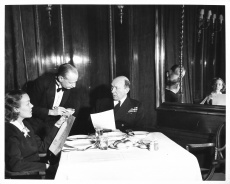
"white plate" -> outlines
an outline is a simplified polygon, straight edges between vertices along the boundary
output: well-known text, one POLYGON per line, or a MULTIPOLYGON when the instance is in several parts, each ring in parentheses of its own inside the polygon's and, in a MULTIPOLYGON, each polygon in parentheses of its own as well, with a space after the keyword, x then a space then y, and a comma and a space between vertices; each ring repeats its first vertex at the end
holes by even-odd
POLYGON ((150 132, 145 131, 133 131, 134 135, 146 135, 150 132))
POLYGON ((109 141, 113 141, 122 139, 126 134, 122 132, 109 132, 105 133, 102 133, 104 134, 102 135, 107 137, 109 141))
POLYGON ((136 142, 140 140, 141 139, 142 139, 146 138, 149 132, 145 131, 133 131, 134 135, 135 136, 131 136, 130 138, 132 142, 136 142))
POLYGON ((85 139, 89 138, 88 135, 74 135, 67 137, 67 140, 71 140, 80 139, 85 139))
POLYGON ((121 137, 125 135, 125 133, 121 132, 107 132, 102 134, 105 136, 110 137, 121 137))
POLYGON ((79 139, 71 141, 66 141, 64 145, 65 148, 80 148, 82 149, 87 147, 93 144, 94 142, 93 140, 87 139, 79 139))

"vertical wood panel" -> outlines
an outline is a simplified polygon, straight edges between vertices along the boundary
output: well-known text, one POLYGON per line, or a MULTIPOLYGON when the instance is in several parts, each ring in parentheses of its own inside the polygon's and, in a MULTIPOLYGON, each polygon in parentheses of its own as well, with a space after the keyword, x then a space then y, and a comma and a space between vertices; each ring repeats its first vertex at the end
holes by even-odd
POLYGON ((123 21, 121 25, 120 20, 119 9, 116 7, 114 7, 115 30, 116 66, 116 75, 124 75, 128 77, 131 81, 132 88, 131 86, 130 96, 142 102, 145 109, 146 117, 146 122, 142 122, 144 127, 153 127, 156 123, 155 100, 155 86, 154 67, 155 63, 154 56, 154 35, 155 37, 154 16, 155 18, 154 11, 155 11, 154 6, 132 6, 125 5, 123 11, 123 21))
MULTIPOLYGON (((116 60, 116 75, 124 75, 131 79, 132 83, 132 88, 131 97, 141 101, 146 109, 148 119, 143 126, 149 125, 154 126, 155 112, 154 106, 155 102, 154 77, 154 10, 153 6, 135 6, 132 11, 128 5, 124 8, 123 24, 120 24, 119 10, 117 6, 113 6, 112 18, 114 18, 115 23, 114 25, 115 35, 113 44, 110 42, 109 31, 109 6, 105 5, 95 6, 97 5, 62 5, 63 21, 63 25, 65 45, 64 44, 66 60, 74 64, 79 69, 79 79, 76 90, 80 89, 83 101, 82 106, 90 106, 96 98, 105 96, 111 94, 109 87, 111 82, 110 47, 110 43, 115 45, 114 60, 116 60)), ((30 75, 30 79, 36 78, 39 74, 37 73, 36 50, 41 66, 41 73, 48 72, 55 72, 57 66, 64 61, 63 57, 62 30, 61 26, 60 5, 53 5, 51 12, 51 26, 49 23, 48 13, 46 9, 47 5, 38 5, 36 14, 36 7, 32 8, 31 6, 22 7, 23 11, 23 26, 25 29, 27 53, 29 72, 36 71, 30 75)), ((20 68, 24 66, 21 62, 20 68)), ((19 41, 21 37, 17 35, 19 41)), ((16 44, 21 44, 18 40, 16 44)), ((16 12, 15 17, 19 14, 16 12)), ((23 52, 20 50, 19 55, 23 52)), ((14 21, 18 24, 18 20, 14 21)), ((13 60, 9 58, 9 62, 13 60)))
POLYGON ((37 71, 38 71, 37 67, 36 52, 36 45, 35 38, 36 40, 35 27, 35 20, 33 8, 32 6, 20 6, 21 13, 22 27, 22 37, 24 41, 24 45, 23 49, 25 54, 24 59, 24 63, 25 61, 27 72, 25 69, 25 73, 26 71, 28 76, 28 81, 36 79, 38 75, 37 71))
MULTIPOLYGON (((153 127, 156 122, 155 99, 155 72, 154 68, 155 62, 154 56, 155 46, 154 47, 155 39, 155 27, 154 18, 155 10, 154 6, 133 6, 133 38, 137 39, 134 41, 133 51, 134 61, 133 59, 134 69, 133 74, 135 77, 137 82, 138 90, 139 97, 138 98, 143 104, 145 109, 146 115, 146 121, 144 126, 148 126, 153 127)), ((135 80, 133 85, 134 89, 136 85, 135 80)))
POLYGON ((40 5, 39 8, 39 21, 41 50, 41 55, 42 69, 42 73, 49 72, 55 72, 57 68, 57 66, 63 63, 62 52, 62 41, 61 37, 60 16, 60 9, 59 5, 53 5, 51 11, 51 25, 49 22, 49 18, 47 9, 47 5, 40 5))
POLYGON ((130 96, 135 99, 138 99, 139 97, 139 72, 138 55, 138 33, 135 28, 137 27, 134 24, 134 18, 133 7, 130 7, 129 17, 130 15, 129 22, 130 22, 129 25, 129 34, 130 40, 129 38, 130 45, 129 49, 130 59, 130 74, 131 88, 130 96))
POLYGON ((129 6, 124 6, 123 10, 122 23, 122 25, 120 21, 120 11, 118 7, 116 6, 114 6, 114 10, 115 38, 115 43, 116 63, 116 76, 120 76, 122 75, 127 77, 130 78, 129 67, 130 66, 129 59, 129 33, 130 35, 129 28, 129 6))
POLYGON ((6 91, 9 90, 13 89, 15 86, 15 71, 14 64, 15 52, 14 47, 13 26, 13 15, 12 11, 13 11, 11 6, 5 6, 5 89, 6 91))
POLYGON ((115 48, 114 33, 114 10, 113 6, 109 5, 109 44, 110 54, 109 52, 110 56, 110 79, 113 79, 116 73, 115 58, 115 50, 114 46, 115 48))

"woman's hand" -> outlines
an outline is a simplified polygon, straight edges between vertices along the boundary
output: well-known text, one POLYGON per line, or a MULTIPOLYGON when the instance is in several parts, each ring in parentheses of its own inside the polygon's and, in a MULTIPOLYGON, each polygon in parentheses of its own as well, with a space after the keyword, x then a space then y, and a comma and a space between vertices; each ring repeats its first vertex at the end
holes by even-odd
POLYGON ((207 104, 211 104, 212 102, 213 96, 215 95, 211 94, 210 94, 207 99, 207 104))

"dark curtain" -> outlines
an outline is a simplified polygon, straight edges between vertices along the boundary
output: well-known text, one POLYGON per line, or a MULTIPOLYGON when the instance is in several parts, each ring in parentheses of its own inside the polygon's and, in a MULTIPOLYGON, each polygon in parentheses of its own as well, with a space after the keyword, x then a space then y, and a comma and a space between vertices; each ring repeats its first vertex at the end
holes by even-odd
POLYGON ((225 18, 225 6, 197 6, 196 15, 197 15, 196 24, 196 31, 195 46, 194 72, 194 79, 195 79, 193 87, 193 91, 194 103, 200 103, 201 100, 205 98, 206 95, 209 95, 212 90, 211 86, 211 82, 214 77, 221 77, 225 82, 225 25, 224 21, 220 25, 220 14, 225 18), (202 8, 204 13, 202 21, 200 21, 200 29, 198 29, 198 21, 199 23, 198 17, 200 14, 202 8), (209 11, 211 11, 210 21, 208 23, 206 18, 209 11), (213 17, 214 13, 216 16, 215 20, 213 17))
POLYGON ((8 90, 21 87, 22 83, 26 81, 25 69, 24 62, 20 61, 24 61, 23 50, 22 28, 21 21, 21 14, 19 6, 5 6, 5 52, 5 83, 6 87, 5 85, 6 90, 8 90))
MULTIPOLYGON (((185 103, 199 103, 209 92, 210 94, 211 79, 215 77, 220 77, 225 81, 225 41, 224 22, 221 31, 216 32, 212 43, 212 39, 211 35, 213 31, 212 28, 212 24, 206 29, 202 29, 201 39, 198 43, 198 23, 199 13, 201 9, 205 9, 205 13, 204 17, 206 18, 208 10, 212 10, 212 14, 216 13, 217 17, 216 21, 219 21, 218 16, 222 13, 224 16, 224 6, 211 6, 191 5, 181 6, 177 5, 171 6, 164 6, 165 10, 164 19, 165 17, 165 71, 169 70, 174 64, 179 64, 180 56, 181 42, 183 43, 182 56, 182 63, 186 70, 186 74, 183 80, 183 94, 185 103), (182 27, 182 15, 183 17, 183 37, 181 33, 182 27), (181 12, 184 10, 184 13, 181 12)), ((212 16, 211 19, 212 22, 212 16)))
POLYGON ((165 23, 165 53, 166 57, 165 66, 166 71, 170 69, 174 64, 179 64, 180 60, 180 52, 181 46, 183 46, 182 55, 183 53, 182 62, 186 70, 186 74, 183 80, 183 86, 182 90, 184 98, 184 103, 192 103, 192 67, 192 62, 194 59, 194 46, 193 41, 195 36, 194 32, 195 6, 190 7, 186 7, 176 6, 166 6, 165 9, 165 23), (183 17, 183 26, 182 23, 182 15, 183 17), (183 30, 183 34, 181 34, 182 28, 183 30), (184 13, 181 12, 184 10, 184 13))
POLYGON ((186 69, 186 75, 184 79, 184 86, 185 102, 188 103, 193 103, 193 86, 194 76, 193 74, 194 68, 195 50, 196 30, 196 11, 197 7, 195 6, 185 6, 184 9, 184 16, 185 14, 184 21, 184 44, 183 53, 184 57, 183 60, 184 66, 186 69))
POLYGON ((34 79, 38 77, 38 72, 37 67, 38 64, 36 54, 36 45, 35 30, 34 11, 33 6, 5 6, 5 90, 7 91, 18 88, 22 88, 28 81, 34 79))

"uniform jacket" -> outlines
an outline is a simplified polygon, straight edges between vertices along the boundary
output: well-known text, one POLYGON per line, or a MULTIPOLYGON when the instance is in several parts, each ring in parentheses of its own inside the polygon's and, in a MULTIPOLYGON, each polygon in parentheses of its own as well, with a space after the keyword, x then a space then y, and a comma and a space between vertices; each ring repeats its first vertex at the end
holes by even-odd
POLYGON ((178 94, 176 94, 173 92, 167 89, 165 89, 165 101, 168 102, 180 102, 178 101, 179 99, 178 94))
POLYGON ((20 131, 17 127, 12 124, 8 123, 5 124, 5 165, 8 171, 17 171, 38 170, 44 170, 47 168, 46 167, 45 163, 38 162, 40 161, 40 159, 38 153, 46 153, 56 134, 58 130, 58 128, 54 126, 49 135, 42 141, 38 136, 34 134, 34 132, 29 123, 25 120, 24 119, 24 124, 30 131, 28 134, 30 135, 25 137, 23 132, 20 131))
MULTIPOLYGON (((127 97, 120 107, 118 111, 114 114, 115 118, 116 128, 122 131, 125 131, 126 129, 130 129, 134 130, 139 128, 137 127, 143 127, 142 124, 144 124, 144 110, 142 104, 138 101, 127 97), (133 107, 134 108, 136 107, 139 109, 135 112, 132 112, 133 107)), ((113 99, 105 98, 107 99, 100 99, 96 104, 95 110, 94 111, 98 113, 98 112, 102 112, 107 110, 114 109, 114 106, 113 99)))

